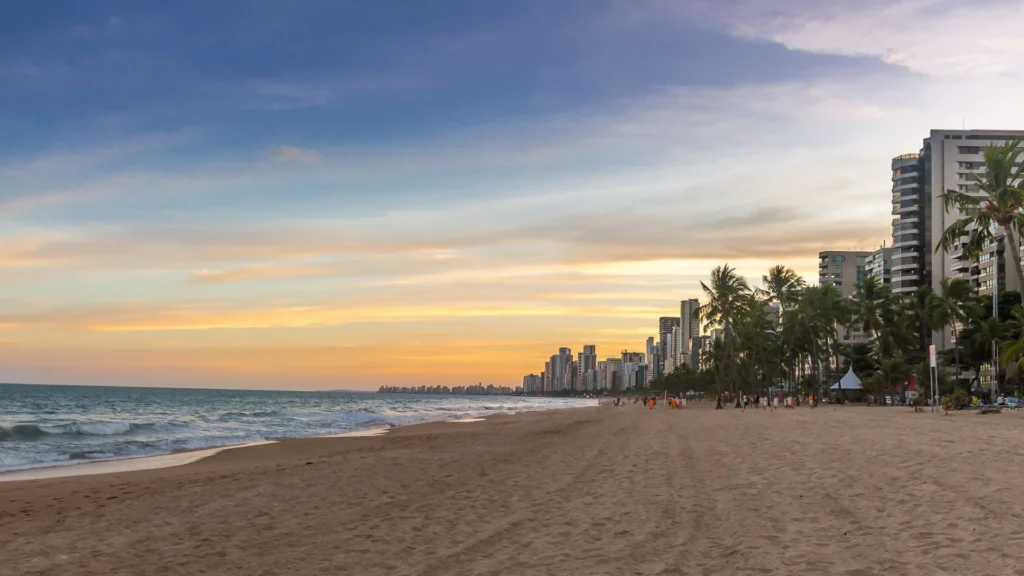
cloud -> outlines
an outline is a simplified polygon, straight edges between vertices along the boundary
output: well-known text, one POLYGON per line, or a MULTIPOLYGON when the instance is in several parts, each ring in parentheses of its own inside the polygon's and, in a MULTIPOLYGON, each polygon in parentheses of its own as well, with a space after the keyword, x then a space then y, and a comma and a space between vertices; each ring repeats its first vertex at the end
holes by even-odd
POLYGON ((278 78, 256 78, 235 80, 206 86, 208 92, 225 95, 242 100, 244 106, 251 109, 273 111, 290 111, 321 107, 337 103, 349 95, 419 89, 424 83, 412 76, 400 75, 384 75, 377 77, 347 77, 341 74, 325 73, 314 79, 278 78))
POLYGON ((1019 32, 1024 24, 1024 3, 1004 0, 980 0, 973 2, 952 2, 948 0, 871 0, 855 2, 844 0, 789 0, 774 2, 755 0, 706 0, 684 3, 683 14, 716 23, 738 37, 777 42, 791 49, 816 53, 871 57, 924 74, 956 77, 1020 72, 1019 62, 1024 58, 1024 39, 1019 32))
POLYGON ((605 305, 573 306, 526 302, 506 303, 449 302, 444 304, 404 304, 355 306, 351 304, 314 304, 283 306, 242 307, 220 303, 199 303, 172 305, 125 304, 62 309, 37 313, 0 315, 0 326, 15 327, 38 326, 58 326, 66 329, 103 332, 196 331, 223 329, 244 329, 309 328, 369 323, 404 323, 428 321, 448 321, 467 318, 523 317, 543 317, 585 315, 591 317, 643 318, 656 313, 650 306, 609 306, 605 305))
POLYGON ((269 156, 274 160, 279 162, 311 165, 323 163, 324 156, 320 152, 309 149, 304 149, 292 146, 278 146, 268 151, 269 156))
POLYGON ((16 60, 0 61, 0 77, 9 76, 22 76, 27 77, 38 76, 41 72, 41 68, 37 65, 25 59, 14 59, 16 60))
POLYGON ((332 266, 320 264, 299 264, 295 263, 281 264, 276 263, 233 267, 224 269, 205 269, 191 270, 189 274, 190 282, 194 284, 215 284, 287 278, 292 279, 311 276, 325 275, 332 272, 332 266))

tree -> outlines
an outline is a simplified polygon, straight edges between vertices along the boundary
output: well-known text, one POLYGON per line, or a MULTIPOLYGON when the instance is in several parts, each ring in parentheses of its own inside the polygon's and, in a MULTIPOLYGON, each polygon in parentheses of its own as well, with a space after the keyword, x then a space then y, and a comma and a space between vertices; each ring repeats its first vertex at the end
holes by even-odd
POLYGON ((781 358, 776 354, 779 339, 775 327, 775 322, 767 315, 762 301, 750 295, 743 299, 745 305, 735 317, 734 324, 737 340, 743 360, 744 374, 749 377, 750 391, 765 390, 777 372, 781 358))
MULTIPOLYGON (((778 304, 779 314, 779 330, 784 322, 785 311, 799 300, 801 293, 806 286, 806 282, 792 269, 782 265, 770 267, 767 274, 762 276, 763 288, 757 292, 765 300, 766 305, 778 304)), ((786 365, 786 357, 792 353, 792 342, 787 340, 780 334, 776 340, 778 360, 780 368, 786 365)))
POLYGON ((966 215, 957 220, 943 232, 937 243, 936 252, 943 251, 948 253, 961 246, 962 238, 968 238, 963 247, 964 258, 976 258, 988 245, 995 243, 1001 233, 1007 237, 1005 244, 1011 255, 1011 262, 1020 282, 1024 287, 1024 274, 1020 261, 1020 244, 1021 232, 1024 227, 1024 190, 1021 186, 1021 181, 1024 176, 1024 164, 1020 163, 1022 141, 1017 139, 1000 146, 988 146, 983 150, 984 170, 981 174, 973 174, 973 183, 984 196, 951 190, 942 195, 944 206, 947 213, 953 208, 966 215))
POLYGON ((892 359, 883 359, 878 362, 876 370, 873 376, 867 382, 870 388, 877 398, 881 398, 881 404, 886 405, 885 396, 890 395, 890 391, 895 383, 901 382, 911 375, 911 370, 909 366, 903 362, 902 358, 894 358, 892 359))
MULTIPOLYGON (((734 355, 735 335, 732 322, 743 306, 743 297, 749 293, 750 289, 745 279, 737 274, 735 269, 726 264, 713 268, 708 285, 701 281, 701 285, 709 302, 700 308, 700 319, 708 324, 722 326, 725 338, 725 360, 731 367, 730 389, 734 394, 737 378, 737 366, 734 355)), ((719 371, 717 408, 721 407, 720 399, 724 374, 724 363, 719 371)))
POLYGON ((874 276, 868 276, 859 282, 852 300, 853 314, 854 321, 859 325, 862 331, 871 334, 876 343, 880 343, 880 336, 885 325, 885 316, 888 308, 891 304, 891 290, 874 276))
POLYGON ((957 326, 966 323, 969 318, 978 316, 980 312, 971 300, 974 293, 970 283, 965 279, 957 277, 944 279, 940 284, 940 289, 938 293, 932 293, 927 304, 927 308, 931 323, 934 327, 945 326, 950 326, 955 344, 954 348, 955 360, 955 384, 959 387, 960 375, 960 361, 959 357, 961 344, 958 334, 957 326))

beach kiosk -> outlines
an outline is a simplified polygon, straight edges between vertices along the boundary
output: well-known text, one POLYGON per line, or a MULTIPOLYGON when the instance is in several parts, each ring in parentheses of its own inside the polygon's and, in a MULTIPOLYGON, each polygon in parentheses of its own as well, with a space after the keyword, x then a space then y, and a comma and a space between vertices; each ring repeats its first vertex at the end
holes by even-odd
POLYGON ((830 388, 832 395, 842 400, 860 399, 864 390, 861 379, 854 373, 851 367, 845 375, 840 380, 830 388))

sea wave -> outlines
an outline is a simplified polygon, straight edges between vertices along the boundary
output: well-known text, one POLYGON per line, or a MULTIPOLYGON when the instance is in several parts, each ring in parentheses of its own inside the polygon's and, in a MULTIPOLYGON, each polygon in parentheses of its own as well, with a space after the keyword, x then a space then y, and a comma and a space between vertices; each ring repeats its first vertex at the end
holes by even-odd
POLYGON ((37 440, 45 436, 52 435, 108 436, 129 434, 140 429, 152 428, 156 425, 149 423, 133 423, 122 421, 108 421, 106 422, 72 422, 64 424, 50 425, 26 424, 16 424, 9 427, 0 426, 0 441, 28 441, 37 440))

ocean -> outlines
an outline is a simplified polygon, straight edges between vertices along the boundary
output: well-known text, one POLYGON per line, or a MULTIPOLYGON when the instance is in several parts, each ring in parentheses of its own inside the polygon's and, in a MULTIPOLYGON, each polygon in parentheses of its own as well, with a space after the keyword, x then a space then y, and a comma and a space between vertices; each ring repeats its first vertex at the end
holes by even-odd
POLYGON ((441 420, 471 418, 496 414, 595 405, 594 400, 489 396, 405 395, 352 392, 305 392, 0 384, 0 471, 5 471, 152 455, 283 438, 327 436, 369 429, 441 420))

